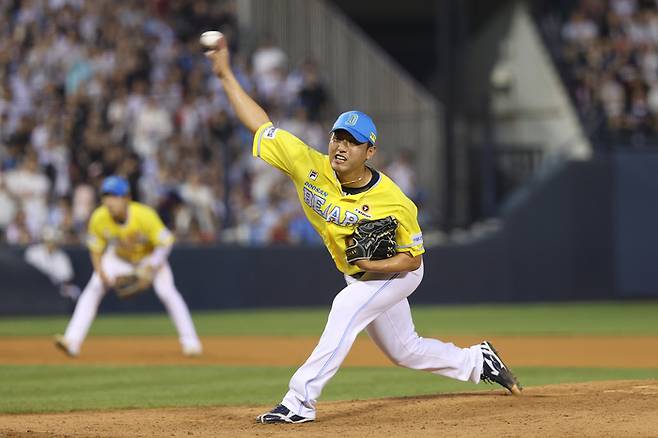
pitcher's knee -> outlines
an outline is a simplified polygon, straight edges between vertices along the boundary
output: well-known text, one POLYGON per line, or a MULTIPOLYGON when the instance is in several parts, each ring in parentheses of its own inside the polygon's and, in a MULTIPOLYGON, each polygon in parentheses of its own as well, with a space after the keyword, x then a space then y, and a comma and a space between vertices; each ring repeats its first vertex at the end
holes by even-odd
POLYGON ((395 365, 402 367, 408 368, 412 368, 414 363, 413 358, 414 360, 414 355, 409 352, 403 352, 390 357, 392 361, 395 365))
POLYGON ((420 352, 417 351, 417 341, 410 341, 412 342, 405 343, 403 347, 399 348, 395 351, 389 352, 389 356, 393 363, 399 366, 407 368, 413 368, 416 361, 420 352))

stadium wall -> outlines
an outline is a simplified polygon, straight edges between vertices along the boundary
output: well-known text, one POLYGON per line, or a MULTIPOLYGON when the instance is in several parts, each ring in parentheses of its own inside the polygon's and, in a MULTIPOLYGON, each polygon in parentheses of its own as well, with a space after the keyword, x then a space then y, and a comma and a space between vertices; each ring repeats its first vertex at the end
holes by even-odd
POLYGON ((658 296, 658 270, 655 265, 658 258, 658 234, 656 230, 658 225, 658 154, 646 152, 631 152, 615 156, 614 201, 614 244, 616 264, 616 289, 624 296, 658 296))
MULTIPOLYGON (((658 273, 654 268, 658 256, 658 234, 654 231, 658 218, 658 204, 655 199, 658 188, 658 154, 634 152, 594 158, 586 162, 572 162, 527 191, 503 216, 501 229, 467 244, 451 245, 429 248, 425 257, 425 280, 410 299, 417 303, 460 303, 605 299, 658 296, 658 273)), ((193 310, 259 307, 330 305, 334 295, 344 284, 342 277, 335 269, 328 253, 322 248, 288 247, 247 248, 243 247, 177 247, 170 257, 177 285, 193 310)), ((46 278, 22 261, 22 248, 2 247, 0 251, 0 276, 2 283, 0 314, 25 314, 64 313, 71 310, 71 303, 62 298, 46 278)), ((104 300, 100 311, 124 312, 161 311, 162 307, 153 294, 147 294, 123 303, 111 295, 104 300)), ((91 267, 86 249, 67 248, 76 269, 75 283, 83 287, 91 273, 91 267)))

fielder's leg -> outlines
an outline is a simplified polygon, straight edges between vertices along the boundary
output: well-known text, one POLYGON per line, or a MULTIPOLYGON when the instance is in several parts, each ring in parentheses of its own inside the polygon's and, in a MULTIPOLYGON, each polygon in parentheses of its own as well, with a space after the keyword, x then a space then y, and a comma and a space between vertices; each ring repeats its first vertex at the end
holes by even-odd
POLYGON ((294 414, 310 419, 314 419, 316 402, 324 386, 337 371, 350 349, 357 335, 361 331, 383 312, 409 295, 416 289, 422 278, 422 268, 416 271, 400 274, 367 274, 362 281, 353 281, 335 297, 325 329, 318 344, 305 363, 299 368, 290 381, 289 390, 281 403, 294 414))
MULTIPOLYGON (((106 292, 106 290, 99 276, 94 273, 78 300, 72 317, 67 328, 64 336, 56 341, 61 349, 63 343, 71 356, 76 356, 79 354, 81 346, 96 315, 101 301, 106 292)), ((116 256, 111 249, 102 256, 101 263, 104 271, 110 280, 113 280, 116 276, 125 274, 133 271, 132 265, 116 256)))
POLYGON ((188 308, 179 292, 175 286, 173 275, 169 264, 165 263, 155 276, 153 285, 157 295, 165 307, 177 330, 182 348, 184 354, 188 356, 199 356, 202 352, 202 346, 197 334, 188 308))
POLYGON ((80 352, 81 346, 96 315, 100 303, 106 291, 99 276, 95 272, 78 299, 74 312, 63 337, 57 339, 57 343, 58 347, 65 349, 70 356, 77 356, 80 352))

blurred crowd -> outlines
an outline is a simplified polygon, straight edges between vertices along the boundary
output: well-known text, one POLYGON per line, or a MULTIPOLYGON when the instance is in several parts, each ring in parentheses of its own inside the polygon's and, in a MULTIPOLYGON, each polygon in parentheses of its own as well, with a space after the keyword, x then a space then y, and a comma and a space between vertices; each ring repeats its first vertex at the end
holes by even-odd
MULTIPOLYGON (((180 241, 196 243, 232 242, 253 245, 279 243, 320 244, 302 213, 292 186, 281 173, 251 157, 251 135, 236 122, 217 79, 213 76, 197 39, 202 30, 219 29, 226 35, 235 54, 232 59, 239 81, 266 109, 276 123, 324 152, 329 135, 320 124, 331 102, 316 65, 311 59, 298 66, 290 66, 286 54, 265 36, 248 54, 240 47, 234 1, 167 0, 21 0, 0 0, 0 242, 25 245, 40 239, 43 228, 56 229, 63 243, 78 243, 84 240, 87 219, 99 202, 97 190, 101 179, 110 174, 121 174, 130 180, 133 198, 155 207, 180 241)), ((403 169, 396 171, 406 177, 403 169)))
POLYGON ((557 26, 552 26, 561 39, 559 58, 567 67, 567 74, 576 103, 586 127, 600 135, 599 139, 609 144, 642 145, 658 144, 658 0, 579 0, 568 4, 569 15, 561 18, 557 26))

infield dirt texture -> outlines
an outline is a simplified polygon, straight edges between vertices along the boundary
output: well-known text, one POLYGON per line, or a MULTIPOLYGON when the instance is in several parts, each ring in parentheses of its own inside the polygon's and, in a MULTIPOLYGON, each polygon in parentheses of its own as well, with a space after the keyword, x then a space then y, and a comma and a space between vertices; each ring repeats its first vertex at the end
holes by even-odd
POLYGON ((327 402, 322 404, 322 415, 318 422, 297 425, 258 425, 252 419, 266 407, 224 407, 135 410, 4 416, 0 417, 1 436, 67 436, 215 437, 434 437, 655 437, 658 429, 658 380, 648 381, 601 382, 557 385, 529 388, 523 397, 502 396, 499 391, 449 394, 430 396, 346 402, 327 402))

